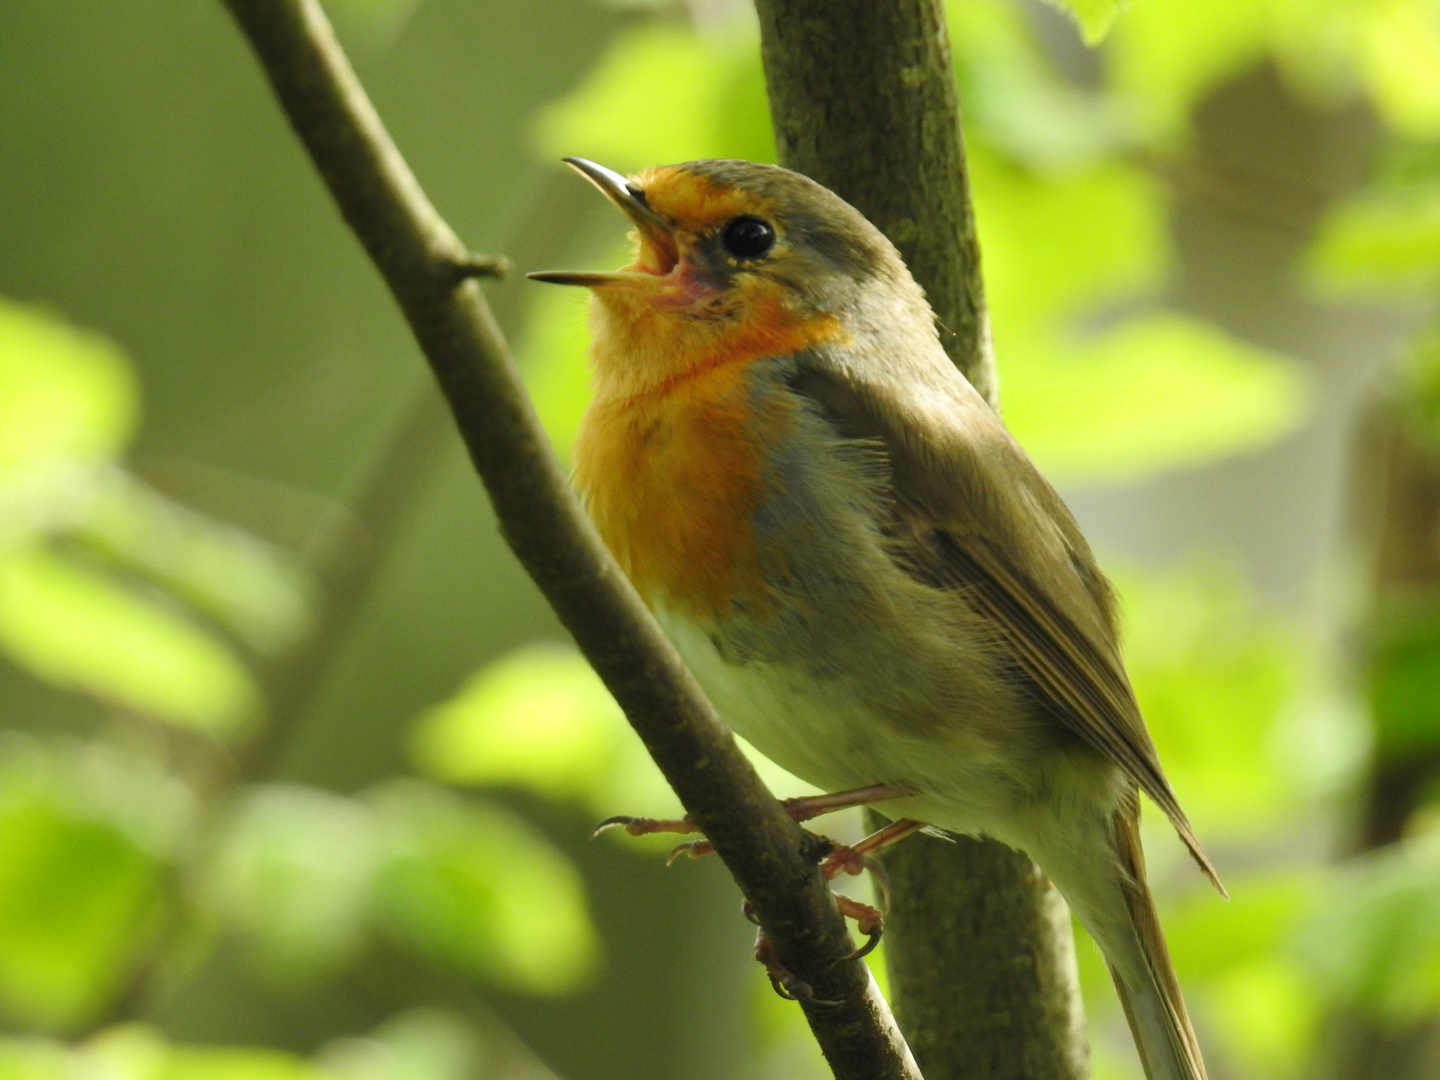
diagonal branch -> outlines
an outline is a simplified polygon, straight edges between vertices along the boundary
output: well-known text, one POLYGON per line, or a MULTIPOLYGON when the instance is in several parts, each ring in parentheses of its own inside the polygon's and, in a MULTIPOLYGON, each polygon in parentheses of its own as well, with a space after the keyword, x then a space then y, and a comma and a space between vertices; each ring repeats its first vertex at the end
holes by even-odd
POLYGON ((807 1017, 836 1077, 860 1080, 918 1080, 918 1072, 863 962, 841 960, 852 948, 845 925, 805 845, 805 837, 760 782, 580 510, 539 426, 492 313, 472 280, 476 261, 435 211, 389 137, 337 43, 316 0, 225 0, 249 39, 286 113, 347 220, 388 284, 437 377, 508 542, 622 707, 688 811, 710 838, 768 933, 781 962, 812 987, 818 999, 842 1001, 838 1008, 807 1007, 807 1017))

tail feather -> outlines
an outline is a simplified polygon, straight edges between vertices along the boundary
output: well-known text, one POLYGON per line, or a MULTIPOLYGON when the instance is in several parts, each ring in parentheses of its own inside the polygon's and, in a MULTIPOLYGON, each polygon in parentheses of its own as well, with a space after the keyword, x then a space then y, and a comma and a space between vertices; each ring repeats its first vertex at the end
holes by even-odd
POLYGON ((1205 1067, 1168 951, 1159 919, 1146 883, 1144 858, 1139 836, 1138 805, 1127 802, 1114 813, 1115 848, 1124 876, 1121 888, 1128 917, 1129 941, 1100 942, 1121 1002, 1141 1056, 1147 1080, 1208 1080, 1205 1067))

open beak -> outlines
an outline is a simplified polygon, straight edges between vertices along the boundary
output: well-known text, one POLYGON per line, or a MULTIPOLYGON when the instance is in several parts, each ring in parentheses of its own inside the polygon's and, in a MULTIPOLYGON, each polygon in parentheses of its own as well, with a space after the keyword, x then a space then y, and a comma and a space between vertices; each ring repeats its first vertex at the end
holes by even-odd
POLYGON ((526 274, 529 279, 553 283, 591 287, 628 282, 651 281, 670 272, 678 259, 676 244, 670 223, 650 209, 641 190, 619 174, 584 158, 568 157, 563 161, 588 179, 608 200, 622 211, 637 229, 641 242, 640 259, 635 267, 618 271, 539 271, 526 274))

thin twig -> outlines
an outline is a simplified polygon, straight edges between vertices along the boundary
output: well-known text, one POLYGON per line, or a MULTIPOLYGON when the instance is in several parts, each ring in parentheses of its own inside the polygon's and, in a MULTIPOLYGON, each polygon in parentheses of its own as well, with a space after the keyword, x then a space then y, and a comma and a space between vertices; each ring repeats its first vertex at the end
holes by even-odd
POLYGON ((690 814, 700 823, 756 912, 784 966, 813 987, 817 999, 842 1002, 838 1008, 807 1008, 807 1017, 837 1078, 915 1080, 918 1072, 863 963, 839 960, 853 949, 846 928, 814 863, 805 857, 803 835, 760 782, 578 507, 537 420, 492 314, 473 280, 456 285, 454 268, 470 256, 434 209, 386 133, 315 0, 225 0, 268 74, 279 101, 355 233, 389 285, 440 383, 508 542, 618 701, 690 814))

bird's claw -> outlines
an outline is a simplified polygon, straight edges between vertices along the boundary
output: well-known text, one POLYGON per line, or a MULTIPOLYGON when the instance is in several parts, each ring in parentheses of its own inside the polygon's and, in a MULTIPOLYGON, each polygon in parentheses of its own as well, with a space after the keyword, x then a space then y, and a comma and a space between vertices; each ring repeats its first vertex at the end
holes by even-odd
POLYGON ((685 834, 700 832, 699 827, 688 817, 677 819, 660 819, 620 815, 607 818, 597 824, 589 834, 591 840, 609 830, 622 827, 628 835, 639 836, 665 832, 685 834))
POLYGON ((666 858, 667 867, 683 855, 693 859, 697 859, 714 853, 715 849, 707 839, 698 839, 679 843, 668 852, 666 858))
POLYGON ((859 931, 867 937, 867 942, 840 959, 842 963, 860 959, 868 955, 880 944, 884 925, 883 910, 838 893, 834 895, 841 914, 855 920, 859 931))
POLYGON ((839 1008, 844 1002, 821 999, 814 996, 813 987, 797 977, 780 963, 765 931, 761 929, 756 932, 755 957, 763 966, 775 992, 783 998, 798 1002, 803 1006, 818 1008, 839 1008))

